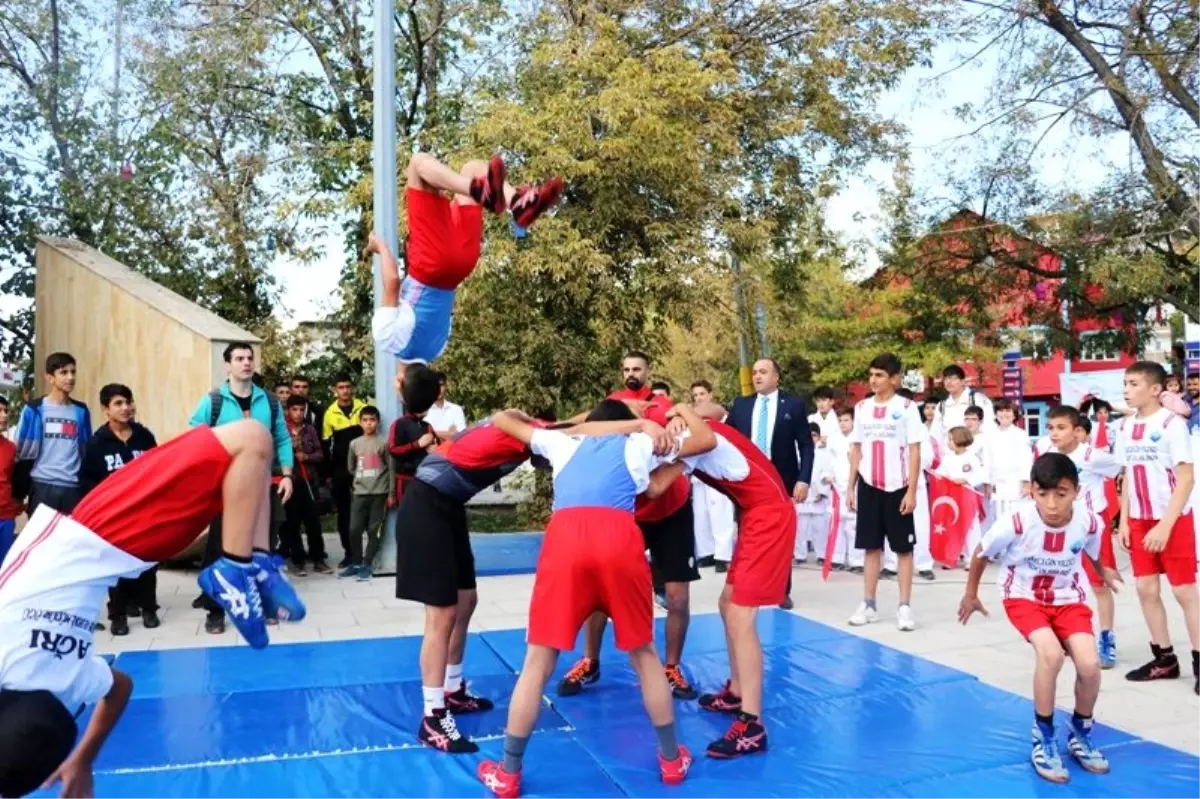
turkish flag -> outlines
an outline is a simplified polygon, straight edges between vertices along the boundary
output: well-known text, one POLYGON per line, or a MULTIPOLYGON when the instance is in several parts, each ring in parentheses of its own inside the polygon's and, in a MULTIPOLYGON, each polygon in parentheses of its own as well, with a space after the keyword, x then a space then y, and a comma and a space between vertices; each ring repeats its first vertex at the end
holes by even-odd
POLYGON ((956 566, 971 527, 982 509, 982 497, 968 486, 957 484, 941 476, 930 473, 928 477, 930 492, 930 523, 931 527, 930 550, 933 559, 948 566, 956 566))
POLYGON ((836 541, 841 520, 840 515, 842 498, 835 487, 832 492, 832 499, 833 507, 828 532, 822 572, 822 580, 826 582, 832 568, 832 558, 836 550, 836 541))

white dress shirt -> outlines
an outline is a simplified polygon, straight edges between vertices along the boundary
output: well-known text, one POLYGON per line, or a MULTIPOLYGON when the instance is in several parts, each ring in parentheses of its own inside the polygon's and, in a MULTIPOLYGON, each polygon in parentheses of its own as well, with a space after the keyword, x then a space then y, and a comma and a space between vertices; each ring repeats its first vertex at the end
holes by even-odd
POLYGON ((445 401, 440 407, 435 403, 427 413, 424 420, 435 430, 450 430, 452 426, 457 433, 465 429, 467 425, 462 407, 449 401, 445 401))
POLYGON ((767 414, 766 431, 766 447, 764 453, 770 458, 771 448, 779 401, 779 391, 777 389, 766 395, 756 394, 754 398, 754 404, 749 437, 757 446, 759 442, 757 437, 761 414, 765 410, 767 414), (765 397, 765 409, 762 404, 765 397))

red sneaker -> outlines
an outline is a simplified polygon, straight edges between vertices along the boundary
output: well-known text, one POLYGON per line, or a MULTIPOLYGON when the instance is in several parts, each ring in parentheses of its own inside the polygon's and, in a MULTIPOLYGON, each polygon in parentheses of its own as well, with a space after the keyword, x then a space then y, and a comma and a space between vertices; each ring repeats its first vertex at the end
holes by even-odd
POLYGON ((537 218, 556 204, 564 191, 564 184, 561 178, 554 177, 544 183, 534 186, 525 186, 517 189, 511 208, 514 221, 520 228, 528 228, 537 218))
POLYGON ((500 155, 494 155, 489 161, 486 176, 472 179, 470 186, 470 196, 477 203, 488 210, 498 214, 503 212, 506 208, 504 185, 506 177, 506 167, 500 155))
POLYGON ((658 755, 658 759, 662 781, 668 785, 676 785, 683 782, 693 762, 692 753, 684 746, 679 744, 677 757, 672 760, 666 760, 660 751, 658 755))
POLYGON ((495 796, 505 799, 515 799, 520 796, 520 773, 510 774, 503 770, 502 764, 494 761, 484 761, 477 767, 477 775, 483 784, 489 788, 495 796))

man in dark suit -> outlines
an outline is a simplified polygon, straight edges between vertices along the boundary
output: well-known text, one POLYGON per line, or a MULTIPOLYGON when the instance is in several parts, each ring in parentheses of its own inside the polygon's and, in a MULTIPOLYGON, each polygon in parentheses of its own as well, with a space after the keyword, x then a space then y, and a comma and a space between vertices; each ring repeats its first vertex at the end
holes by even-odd
MULTIPOLYGON (((736 398, 730 411, 729 424, 751 440, 769 457, 796 503, 806 499, 813 465, 814 451, 809 427, 807 406, 802 398, 779 390, 780 371, 777 362, 768 358, 755 362, 752 373, 753 384, 756 392, 754 396, 736 398)), ((792 607, 789 579, 788 596, 781 605, 785 610, 792 607)))

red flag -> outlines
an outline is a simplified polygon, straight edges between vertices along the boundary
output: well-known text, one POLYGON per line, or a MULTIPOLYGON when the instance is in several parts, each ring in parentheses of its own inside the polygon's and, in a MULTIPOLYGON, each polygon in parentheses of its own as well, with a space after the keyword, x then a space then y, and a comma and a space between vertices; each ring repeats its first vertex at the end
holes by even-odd
POLYGON ((930 503, 930 551, 933 558, 940 563, 950 566, 957 564, 971 527, 982 507, 981 496, 968 486, 957 484, 939 475, 929 473, 930 503))
POLYGON ((832 558, 835 552, 837 535, 840 524, 841 498, 836 488, 832 489, 832 499, 833 507, 824 558, 822 570, 822 580, 827 581, 832 565, 832 558))
POLYGON ((1096 447, 1100 449, 1107 450, 1109 446, 1109 438, 1107 424, 1097 418, 1096 423, 1098 427, 1095 443, 1096 447))

